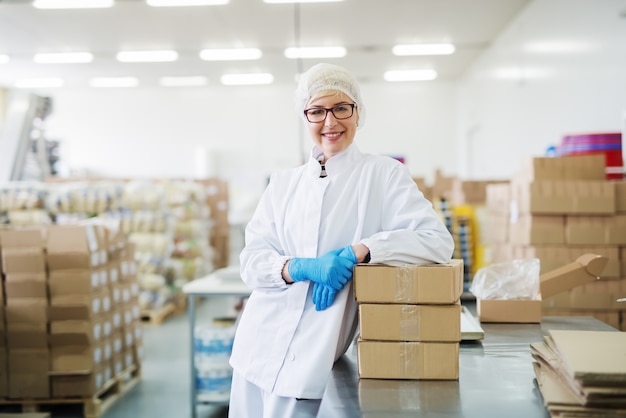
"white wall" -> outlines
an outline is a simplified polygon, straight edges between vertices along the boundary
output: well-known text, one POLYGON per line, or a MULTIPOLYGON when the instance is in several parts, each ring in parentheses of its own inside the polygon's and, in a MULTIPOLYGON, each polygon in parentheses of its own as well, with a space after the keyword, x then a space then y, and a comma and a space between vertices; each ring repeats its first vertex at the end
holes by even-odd
MULTIPOLYGON (((250 212, 271 171, 300 164, 312 145, 293 106, 293 84, 257 87, 225 87, 215 86, 202 88, 97 90, 62 90, 54 93, 54 110, 48 122, 47 131, 51 138, 61 140, 62 157, 72 171, 93 176, 147 178, 194 177, 198 172, 229 179, 235 211, 250 212)), ((356 138, 357 143, 366 152, 404 156, 409 167, 416 176, 432 176, 435 168, 449 165, 454 158, 450 151, 455 135, 455 84, 436 82, 431 84, 364 84, 362 90, 368 115, 356 138)))
POLYGON ((621 131, 626 110, 626 16, 620 18, 620 13, 626 14, 626 0, 536 0, 528 6, 472 68, 462 82, 459 93, 458 158, 459 175, 466 178, 506 178, 519 169, 521 158, 543 155, 549 144, 558 145, 565 134, 594 132, 621 131), (533 52, 530 48, 539 41, 559 43, 569 50, 549 53, 533 52))

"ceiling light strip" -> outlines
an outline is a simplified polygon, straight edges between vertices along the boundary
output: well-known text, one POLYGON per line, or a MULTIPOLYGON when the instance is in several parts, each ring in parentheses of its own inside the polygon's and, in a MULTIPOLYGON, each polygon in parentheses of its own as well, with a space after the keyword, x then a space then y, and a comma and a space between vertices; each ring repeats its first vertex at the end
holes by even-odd
POLYGON ((91 87, 100 88, 117 88, 134 87, 139 84, 137 77, 97 77, 91 79, 89 83, 91 87))
POLYGON ((290 59, 311 58, 340 58, 346 56, 346 48, 341 46, 335 46, 333 47, 306 47, 298 48, 294 47, 286 48, 284 51, 284 56, 290 59))
POLYGON ((111 8, 114 4, 114 0, 35 0, 32 4, 34 8, 43 9, 71 9, 94 8, 111 8))
POLYGON ((302 3, 325 3, 338 2, 342 2, 345 0, 263 0, 264 3, 271 4, 281 4, 302 3))
POLYGON ((10 56, 5 54, 0 54, 0 64, 5 64, 9 62, 10 60, 10 56))
POLYGON ((152 51, 121 51, 116 54, 117 61, 131 63, 146 62, 172 62, 178 60, 178 52, 171 50, 154 50, 152 51))
POLYGON ((197 6, 203 6, 224 5, 229 3, 229 0, 146 0, 146 4, 153 7, 174 7, 197 6))
POLYGON ((68 63, 88 63, 93 61, 93 54, 86 52, 74 52, 72 53, 44 53, 36 54, 33 58, 33 62, 41 64, 68 63))
POLYGON ((159 78, 159 85, 166 87, 184 87, 199 86, 203 86, 207 84, 207 78, 203 76, 167 76, 159 78))
POLYGON ((449 43, 433 43, 429 44, 405 44, 395 45, 392 49, 392 54, 399 56, 433 55, 449 55, 454 53, 456 49, 454 45, 449 43))
POLYGON ((254 60, 262 58, 262 51, 257 48, 234 48, 232 49, 205 49, 200 52, 200 58, 207 61, 222 61, 245 60, 254 60))

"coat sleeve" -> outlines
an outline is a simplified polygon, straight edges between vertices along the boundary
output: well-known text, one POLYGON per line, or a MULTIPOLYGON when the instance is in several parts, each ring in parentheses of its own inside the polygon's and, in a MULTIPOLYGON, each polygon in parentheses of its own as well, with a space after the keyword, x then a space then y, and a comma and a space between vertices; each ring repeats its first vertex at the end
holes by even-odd
POLYGON ((392 170, 384 185, 384 196, 381 215, 382 223, 380 231, 360 241, 370 249, 371 263, 380 263, 392 265, 411 264, 446 263, 450 261, 454 250, 454 240, 430 202, 420 192, 405 166, 397 163, 392 170))
POLYGON ((261 198, 250 221, 245 228, 245 245, 240 255, 240 272, 243 280, 251 289, 284 290, 289 286, 282 278, 282 268, 290 257, 285 256, 278 237, 276 225, 275 211, 273 205, 273 195, 276 191, 271 180, 261 198))

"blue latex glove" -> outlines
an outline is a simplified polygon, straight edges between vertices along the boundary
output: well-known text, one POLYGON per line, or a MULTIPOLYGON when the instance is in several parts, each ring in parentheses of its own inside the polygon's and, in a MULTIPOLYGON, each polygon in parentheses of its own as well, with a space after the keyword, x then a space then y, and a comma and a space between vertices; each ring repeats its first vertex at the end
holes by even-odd
POLYGON ((357 261, 351 246, 347 246, 327 253, 317 258, 294 258, 289 261, 288 268, 289 275, 296 281, 310 280, 330 287, 336 290, 339 290, 352 278, 353 268, 357 261))
POLYGON ((315 305, 317 311, 325 310, 327 308, 331 306, 334 301, 335 296, 338 291, 329 286, 323 285, 319 283, 314 283, 313 293, 312 300, 315 305))

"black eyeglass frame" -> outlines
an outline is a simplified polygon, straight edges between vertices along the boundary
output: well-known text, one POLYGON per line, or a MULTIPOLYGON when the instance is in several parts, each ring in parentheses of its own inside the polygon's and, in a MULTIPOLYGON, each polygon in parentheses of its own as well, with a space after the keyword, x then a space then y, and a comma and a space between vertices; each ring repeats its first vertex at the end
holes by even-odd
POLYGON ((343 104, 338 104, 330 108, 316 107, 308 108, 303 111, 305 117, 309 123, 321 123, 325 121, 330 111, 333 115, 337 120, 343 120, 348 119, 354 115, 354 111, 355 107, 358 107, 356 103, 341 103, 343 104), (340 118, 335 115, 334 109, 343 106, 350 106, 352 111, 349 116, 340 118), (309 118, 308 112, 312 110, 323 110, 326 112, 323 119, 319 121, 311 121, 309 118))

